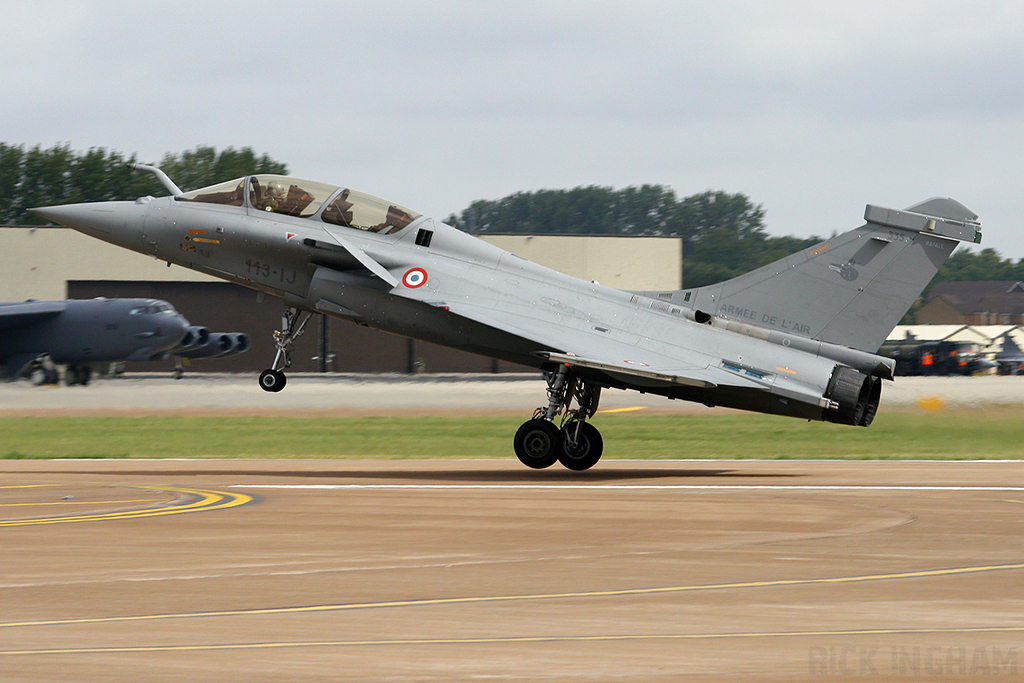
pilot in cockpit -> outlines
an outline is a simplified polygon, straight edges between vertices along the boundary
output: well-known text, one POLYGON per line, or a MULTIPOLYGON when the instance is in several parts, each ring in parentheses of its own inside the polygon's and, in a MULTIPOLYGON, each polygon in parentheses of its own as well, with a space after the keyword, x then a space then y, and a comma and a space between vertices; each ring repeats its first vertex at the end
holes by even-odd
POLYGON ((273 180, 268 183, 263 197, 262 208, 267 211, 276 211, 283 206, 287 196, 287 189, 283 183, 277 180, 273 180))

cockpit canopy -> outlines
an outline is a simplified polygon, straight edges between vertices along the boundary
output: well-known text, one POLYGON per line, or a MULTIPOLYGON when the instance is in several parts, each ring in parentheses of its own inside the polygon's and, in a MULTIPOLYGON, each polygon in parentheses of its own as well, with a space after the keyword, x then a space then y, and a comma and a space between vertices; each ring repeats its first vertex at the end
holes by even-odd
POLYGON ((234 180, 185 193, 176 198, 181 201, 186 201, 244 207, 303 218, 319 216, 322 221, 337 225, 386 234, 397 232, 422 215, 368 194, 327 184, 278 175, 262 174, 234 180))
POLYGON ((129 315, 153 315, 160 314, 177 315, 177 311, 167 302, 159 300, 150 300, 148 304, 134 307, 129 311, 129 315))

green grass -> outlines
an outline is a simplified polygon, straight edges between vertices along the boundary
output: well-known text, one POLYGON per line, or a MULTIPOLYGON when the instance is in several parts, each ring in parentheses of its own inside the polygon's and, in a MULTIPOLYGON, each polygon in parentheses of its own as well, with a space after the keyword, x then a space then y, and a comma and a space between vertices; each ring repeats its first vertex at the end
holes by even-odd
MULTIPOLYGON (((508 417, 245 417, 164 415, 132 417, 0 417, 0 459, 64 458, 512 458, 511 438, 524 418, 508 417)), ((868 429, 753 414, 679 415, 646 415, 642 413, 598 415, 594 422, 603 434, 607 458, 654 459, 725 458, 785 459, 790 458, 865 459, 1019 459, 1024 457, 1024 413, 1018 408, 934 412, 893 412, 881 414, 868 429)))

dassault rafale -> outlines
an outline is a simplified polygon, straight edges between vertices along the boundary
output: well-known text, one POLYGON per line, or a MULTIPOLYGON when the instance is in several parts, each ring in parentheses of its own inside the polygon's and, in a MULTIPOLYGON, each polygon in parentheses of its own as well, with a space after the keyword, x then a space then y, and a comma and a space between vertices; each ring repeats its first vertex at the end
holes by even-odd
POLYGON ((36 208, 38 215, 110 243, 283 298, 282 329, 275 332, 276 357, 258 379, 264 391, 279 391, 285 386, 291 346, 313 314, 325 314, 386 331, 540 369, 547 382, 546 400, 513 436, 514 453, 526 466, 540 469, 559 462, 573 471, 590 469, 602 455, 603 439, 592 423, 603 388, 632 390, 705 404, 856 426, 869 426, 880 402, 881 380, 893 380, 894 361, 876 354, 882 343, 960 241, 981 242, 979 217, 953 199, 934 198, 901 211, 867 205, 864 225, 771 264, 717 285, 674 291, 621 291, 569 276, 528 261, 434 219, 380 198, 339 186, 278 175, 254 175, 183 193, 159 168, 134 163, 136 169, 153 173, 171 193, 169 197, 36 208))

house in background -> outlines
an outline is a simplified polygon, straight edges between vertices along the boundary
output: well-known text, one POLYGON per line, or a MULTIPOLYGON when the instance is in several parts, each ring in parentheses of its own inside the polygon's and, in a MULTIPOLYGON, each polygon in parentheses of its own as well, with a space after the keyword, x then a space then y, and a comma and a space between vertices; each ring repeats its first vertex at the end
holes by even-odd
POLYGON ((921 324, 1002 325, 1024 325, 1024 281, 977 281, 972 282, 945 282, 935 285, 929 293, 927 302, 916 313, 917 322, 921 324))

